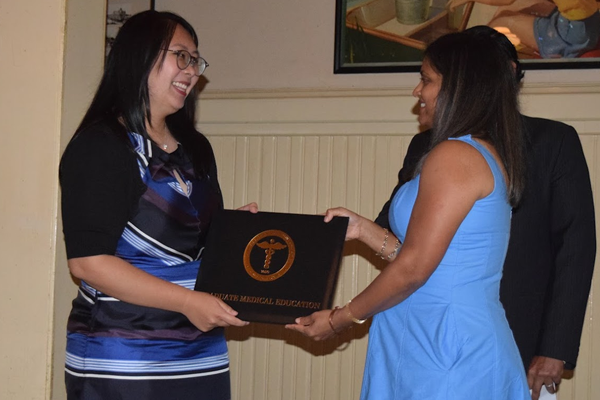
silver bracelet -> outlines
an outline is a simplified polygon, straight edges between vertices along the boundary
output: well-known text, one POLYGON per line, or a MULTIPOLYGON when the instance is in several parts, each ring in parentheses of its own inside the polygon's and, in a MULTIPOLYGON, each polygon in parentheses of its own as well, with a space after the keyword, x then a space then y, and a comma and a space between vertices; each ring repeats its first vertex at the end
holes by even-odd
POLYGON ((383 243, 381 249, 376 255, 382 259, 385 260, 385 258, 383 255, 384 252, 387 244, 389 230, 385 228, 383 228, 385 236, 384 237, 383 243))
POLYGON ((391 261, 393 257, 395 257, 397 254, 401 246, 401 243, 397 237, 394 248, 394 249, 387 257, 388 261, 391 261))

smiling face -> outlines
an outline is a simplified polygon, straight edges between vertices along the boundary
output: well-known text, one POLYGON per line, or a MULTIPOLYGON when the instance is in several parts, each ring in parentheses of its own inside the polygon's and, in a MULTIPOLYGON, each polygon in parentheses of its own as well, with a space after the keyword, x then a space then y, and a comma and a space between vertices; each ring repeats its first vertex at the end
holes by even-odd
POLYGON ((428 59, 426 57, 423 61, 420 73, 422 78, 413 91, 413 96, 418 98, 419 102, 419 111, 418 120, 419 124, 429 128, 432 128, 436 103, 439 92, 441 88, 442 80, 442 76, 433 69, 428 59))
MULTIPOLYGON (((153 67, 148 79, 148 88, 150 103, 150 108, 153 119, 163 118, 176 112, 184 106, 185 99, 199 79, 195 74, 194 67, 190 66, 183 70, 180 70, 177 65, 177 55, 171 52, 166 52, 164 60, 161 66, 162 52, 158 57, 157 61, 153 67)), ((177 25, 168 48, 170 50, 187 50, 194 58, 199 56, 197 48, 190 34, 181 26, 177 25)))

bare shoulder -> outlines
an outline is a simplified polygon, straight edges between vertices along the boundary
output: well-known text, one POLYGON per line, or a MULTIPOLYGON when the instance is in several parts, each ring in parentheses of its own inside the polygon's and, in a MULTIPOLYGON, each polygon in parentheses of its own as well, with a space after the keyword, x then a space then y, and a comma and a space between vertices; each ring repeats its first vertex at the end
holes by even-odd
POLYGON ((473 191, 477 193, 477 197, 482 197, 488 194, 490 190, 490 184, 493 189, 493 175, 485 159, 481 153, 471 145, 459 140, 447 140, 437 145, 428 155, 423 164, 421 175, 421 181, 426 184, 429 183, 436 186, 441 184, 453 186, 456 189, 473 191))
POLYGON ((428 155, 423 164, 423 170, 437 168, 452 169, 458 169, 465 168, 469 169, 476 168, 483 166, 487 166, 485 159, 481 153, 471 145, 459 140, 447 140, 435 146, 428 155))

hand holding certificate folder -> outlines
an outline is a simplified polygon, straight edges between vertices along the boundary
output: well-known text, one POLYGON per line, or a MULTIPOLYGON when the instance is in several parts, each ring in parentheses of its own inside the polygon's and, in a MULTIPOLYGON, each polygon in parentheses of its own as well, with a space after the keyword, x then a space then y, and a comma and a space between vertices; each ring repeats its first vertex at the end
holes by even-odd
POLYGON ((215 217, 211 225, 196 284, 195 290, 209 293, 219 298, 239 312, 238 318, 249 321, 281 324, 290 323, 300 316, 308 315, 316 311, 331 307, 348 222, 348 218, 340 217, 325 224, 323 216, 262 212, 255 214, 241 211, 225 210, 215 217))

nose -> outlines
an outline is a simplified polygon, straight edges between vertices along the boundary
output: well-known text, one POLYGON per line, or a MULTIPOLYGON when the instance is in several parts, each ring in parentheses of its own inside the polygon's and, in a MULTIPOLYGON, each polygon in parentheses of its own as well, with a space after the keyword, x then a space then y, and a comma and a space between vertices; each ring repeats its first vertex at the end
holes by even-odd
POLYGON ((191 76, 192 76, 196 75, 197 67, 193 62, 190 62, 187 66, 183 71, 187 74, 191 76))
POLYGON ((412 93, 413 97, 419 98, 421 94, 421 90, 422 82, 419 82, 419 83, 414 89, 412 93))

